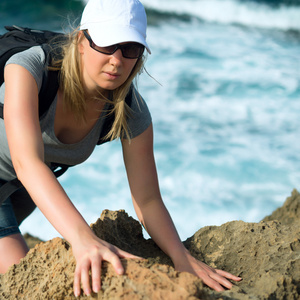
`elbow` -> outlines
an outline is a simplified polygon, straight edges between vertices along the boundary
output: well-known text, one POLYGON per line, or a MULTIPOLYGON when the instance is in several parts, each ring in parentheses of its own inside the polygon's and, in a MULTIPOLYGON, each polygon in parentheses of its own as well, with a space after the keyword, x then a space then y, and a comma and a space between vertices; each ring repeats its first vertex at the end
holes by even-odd
POLYGON ((12 162, 13 164, 14 170, 18 179, 22 182, 27 178, 32 175, 32 172, 37 172, 35 171, 39 168, 38 166, 42 163, 44 164, 41 160, 37 159, 29 159, 26 157, 22 156, 20 157, 16 157, 12 158, 12 162))
POLYGON ((13 164, 14 170, 18 179, 22 181, 23 176, 26 176, 22 174, 26 174, 25 168, 24 164, 23 164, 18 160, 13 160, 13 164))
POLYGON ((12 157, 12 162, 14 170, 18 179, 21 181, 24 176, 27 176, 24 174, 29 173, 25 170, 27 170, 26 163, 24 163, 25 159, 19 158, 14 157, 13 159, 12 157))
POLYGON ((10 152, 12 164, 17 177, 21 181, 27 178, 32 176, 33 172, 37 172, 41 165, 45 165, 44 160, 44 149, 41 147, 30 147, 30 144, 26 145, 23 143, 9 143, 10 152))

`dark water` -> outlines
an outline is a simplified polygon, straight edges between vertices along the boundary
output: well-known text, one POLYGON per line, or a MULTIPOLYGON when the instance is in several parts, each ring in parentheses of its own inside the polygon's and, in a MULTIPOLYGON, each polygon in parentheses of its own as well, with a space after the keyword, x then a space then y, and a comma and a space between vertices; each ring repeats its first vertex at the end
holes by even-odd
POLYGON ((43 0, 33 0, 29 1, 19 0, 10 0, 12 1, 1 0, 0 5, 0 30, 5 25, 17 24, 21 26, 56 30, 60 30, 64 27, 69 25, 70 21, 72 24, 80 15, 84 5, 81 1, 67 0, 53 0, 49 1, 43 0))

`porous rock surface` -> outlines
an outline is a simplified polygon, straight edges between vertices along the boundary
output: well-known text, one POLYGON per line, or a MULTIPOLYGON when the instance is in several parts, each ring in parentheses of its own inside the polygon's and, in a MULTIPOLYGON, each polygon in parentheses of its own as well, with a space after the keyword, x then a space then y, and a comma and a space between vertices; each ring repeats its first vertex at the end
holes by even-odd
MULTIPOLYGON (((160 299, 164 300, 169 299, 250 299, 300 299, 300 195, 295 189, 283 205, 270 216, 258 223, 247 223, 240 221, 234 221, 218 226, 209 226, 201 229, 188 239, 184 243, 191 253, 199 259, 216 268, 221 269, 242 277, 243 281, 236 283, 232 289, 221 293, 213 291, 202 284, 201 280, 190 274, 176 272, 173 268, 171 262, 152 241, 143 239, 141 226, 137 221, 130 217, 123 211, 104 211, 99 219, 91 227, 98 236, 128 252, 144 257, 147 260, 122 260, 125 270, 125 274, 121 276, 116 275, 110 263, 104 263, 102 273, 102 291, 88 297, 82 294, 78 299, 160 299)), ((33 240, 36 245, 19 264, 11 267, 6 274, 0 276, 0 299, 26 299, 30 300, 43 299, 76 299, 73 295, 73 275, 75 268, 75 261, 70 247, 67 242, 58 237, 49 241, 39 243, 33 240)))

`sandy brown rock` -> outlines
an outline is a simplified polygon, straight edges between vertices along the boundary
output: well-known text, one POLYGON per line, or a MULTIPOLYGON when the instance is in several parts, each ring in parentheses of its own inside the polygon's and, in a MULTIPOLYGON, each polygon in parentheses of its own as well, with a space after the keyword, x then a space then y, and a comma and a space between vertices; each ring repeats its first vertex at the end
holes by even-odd
POLYGON ((60 238, 56 238, 45 243, 38 244, 35 248, 30 250, 26 257, 17 265, 12 266, 5 275, 2 275, 0 279, 0 299, 72 299, 72 291, 73 279, 70 273, 75 271, 75 261, 71 253, 71 250, 68 244, 60 238))
MULTIPOLYGON (((111 265, 106 262, 103 266, 101 292, 90 297, 80 296, 81 299, 222 299, 299 299, 300 289, 300 226, 299 215, 300 197, 298 192, 294 190, 283 206, 259 223, 247 223, 240 221, 229 222, 220 226, 211 226, 202 228, 184 243, 193 255, 212 266, 243 277, 243 281, 235 285, 232 290, 221 293, 215 292, 202 285, 201 280, 187 273, 179 273, 174 270, 170 261, 151 240, 144 240, 142 233, 142 229, 139 223, 122 211, 113 212, 105 210, 95 224, 90 225, 98 236, 123 249, 148 259, 139 261, 131 260, 122 260, 125 270, 125 274, 121 276, 116 275, 111 265)), ((75 299, 72 288, 75 263, 71 249, 67 243, 61 239, 57 238, 47 242, 37 244, 19 264, 10 268, 8 272, 0 277, 0 299, 75 299)))
POLYGON ((29 249, 33 248, 38 244, 42 242, 45 242, 43 241, 42 240, 27 233, 23 235, 24 238, 29 248, 29 249))
POLYGON ((295 188, 292 192, 291 196, 287 198, 283 206, 275 210, 271 215, 264 218, 263 221, 267 221, 274 220, 280 221, 283 224, 288 224, 286 225, 292 224, 300 220, 300 195, 299 193, 295 188))
MULTIPOLYGON (((92 227, 96 233, 102 232, 99 237, 105 237, 107 241, 114 242, 124 249, 131 249, 135 246, 145 249, 149 246, 146 252, 151 253, 150 260, 122 260, 125 270, 125 275, 117 276, 110 264, 104 262, 102 273, 102 291, 89 297, 82 295, 79 299, 170 299, 198 299, 206 293, 201 291, 202 283, 199 279, 187 273, 177 273, 171 266, 158 264, 155 262, 163 259, 154 256, 162 253, 153 242, 144 240, 139 223, 133 219, 128 217, 124 211, 114 212, 104 211, 100 219, 92 227)), ((7 273, 0 277, 0 299, 76 299, 73 295, 73 275, 75 268, 75 261, 68 243, 58 237, 53 240, 36 245, 20 263, 11 267, 7 273)))
POLYGON ((192 254, 213 267, 226 270, 243 278, 243 281, 237 284, 238 288, 234 288, 230 291, 222 293, 236 299, 267 299, 299 299, 300 283, 300 241, 299 224, 287 225, 283 225, 276 221, 253 223, 245 223, 241 221, 237 221, 227 223, 219 227, 207 227, 200 230, 191 238, 187 240, 186 245, 190 250, 192 254))

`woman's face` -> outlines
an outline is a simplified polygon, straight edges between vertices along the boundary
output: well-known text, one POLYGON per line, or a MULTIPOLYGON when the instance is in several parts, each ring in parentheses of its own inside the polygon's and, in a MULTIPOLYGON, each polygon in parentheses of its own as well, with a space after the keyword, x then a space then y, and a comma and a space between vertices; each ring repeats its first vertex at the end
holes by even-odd
POLYGON ((138 59, 132 59, 124 58, 120 49, 119 49, 114 53, 110 55, 103 54, 97 51, 90 47, 88 40, 83 36, 78 46, 81 57, 82 74, 85 86, 88 91, 93 91, 101 89, 100 91, 105 94, 106 90, 113 90, 117 88, 123 84, 127 79, 131 73, 138 59))

